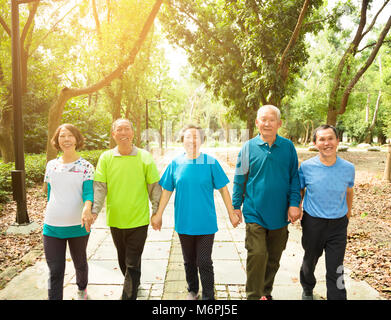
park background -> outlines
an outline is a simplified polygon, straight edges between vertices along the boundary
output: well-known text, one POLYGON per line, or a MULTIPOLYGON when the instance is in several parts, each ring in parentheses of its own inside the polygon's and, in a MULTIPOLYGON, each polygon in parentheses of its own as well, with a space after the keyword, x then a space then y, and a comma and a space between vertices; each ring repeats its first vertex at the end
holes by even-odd
MULTIPOLYGON (((356 165, 357 172, 353 218, 349 226, 347 262, 355 277, 365 280, 387 298, 391 298, 391 218, 391 188, 386 163, 391 134, 391 4, 389 0, 320 1, 194 0, 145 1, 127 0, 44 0, 30 2, 20 6, 21 71, 25 161, 28 192, 28 207, 30 218, 41 223, 45 206, 45 195, 41 189, 46 162, 58 155, 48 142, 58 124, 69 122, 79 127, 87 141, 81 155, 95 165, 102 151, 114 145, 110 137, 110 127, 114 118, 125 117, 131 120, 135 129, 135 145, 151 150, 156 158, 170 148, 180 148, 178 133, 186 123, 195 123, 204 128, 207 138, 204 146, 221 149, 221 158, 233 167, 240 145, 257 133, 254 125, 257 109, 264 104, 273 104, 281 109, 283 124, 279 134, 295 142, 300 161, 315 155, 317 151, 308 151, 313 129, 324 123, 335 125, 346 151, 338 154, 356 165)), ((0 0, 0 277, 0 288, 11 279, 1 275, 7 268, 23 269, 22 257, 41 242, 40 230, 27 237, 6 234, 7 227, 15 222, 15 205, 12 200, 11 173, 14 163, 10 12, 10 0, 0 0)))

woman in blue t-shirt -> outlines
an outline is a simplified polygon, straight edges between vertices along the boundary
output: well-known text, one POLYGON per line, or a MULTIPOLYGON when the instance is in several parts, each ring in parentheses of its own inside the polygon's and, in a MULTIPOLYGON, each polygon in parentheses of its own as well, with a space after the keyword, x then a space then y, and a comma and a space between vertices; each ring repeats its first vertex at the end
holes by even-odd
POLYGON ((163 189, 158 210, 151 218, 152 227, 156 230, 161 230, 163 212, 175 188, 176 191, 175 200, 175 230, 178 234, 181 244, 189 293, 187 299, 192 300, 198 299, 199 284, 198 279, 198 271, 200 275, 202 288, 202 299, 207 300, 214 300, 214 280, 213 263, 211 258, 214 236, 218 229, 217 224, 217 219, 214 201, 214 189, 218 189, 221 194, 232 224, 235 228, 242 221, 242 217, 237 215, 234 211, 231 202, 231 198, 227 186, 229 180, 216 159, 199 151, 202 139, 201 134, 201 128, 194 125, 189 125, 183 129, 183 143, 185 152, 173 159, 166 169, 159 183, 163 189))

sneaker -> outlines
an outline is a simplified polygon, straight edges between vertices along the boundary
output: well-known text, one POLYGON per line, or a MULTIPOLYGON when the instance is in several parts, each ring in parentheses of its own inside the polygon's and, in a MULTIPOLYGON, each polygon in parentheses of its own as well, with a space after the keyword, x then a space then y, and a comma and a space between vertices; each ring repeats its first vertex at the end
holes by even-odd
POLYGON ((85 290, 78 290, 77 296, 77 300, 88 300, 87 289, 83 289, 85 290))
POLYGON ((199 299, 199 295, 192 291, 191 290, 188 294, 186 301, 187 300, 197 300, 199 299))
POLYGON ((313 297, 313 293, 311 292, 309 292, 303 291, 302 296, 302 300, 311 300, 315 299, 313 297))

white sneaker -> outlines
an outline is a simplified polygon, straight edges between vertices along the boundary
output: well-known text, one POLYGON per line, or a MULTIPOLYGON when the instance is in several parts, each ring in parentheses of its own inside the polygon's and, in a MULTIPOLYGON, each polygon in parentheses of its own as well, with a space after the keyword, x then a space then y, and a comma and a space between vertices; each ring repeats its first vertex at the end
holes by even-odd
POLYGON ((85 290, 78 290, 77 296, 77 300, 88 300, 89 298, 87 293, 87 289, 83 289, 85 290))
POLYGON ((199 295, 195 293, 192 291, 191 291, 188 293, 187 300, 197 300, 199 299, 199 295))

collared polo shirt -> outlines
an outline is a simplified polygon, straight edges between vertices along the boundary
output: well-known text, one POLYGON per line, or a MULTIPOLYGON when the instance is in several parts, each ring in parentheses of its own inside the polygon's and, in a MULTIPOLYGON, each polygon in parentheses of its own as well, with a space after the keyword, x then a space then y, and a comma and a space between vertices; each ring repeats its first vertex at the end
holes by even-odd
POLYGON ((243 204, 242 210, 246 223, 256 223, 270 230, 280 229, 289 223, 287 213, 289 206, 299 207, 301 198, 300 193, 300 185, 298 173, 298 160, 295 148, 291 141, 278 135, 272 146, 262 140, 259 134, 246 142, 239 153, 236 166, 233 191, 233 205, 235 209, 240 209, 243 204))
POLYGON ((145 150, 134 147, 129 155, 121 155, 116 148, 106 151, 100 156, 96 169, 94 179, 96 181, 106 183, 107 187, 106 212, 107 225, 113 227, 122 229, 139 227, 149 224, 149 201, 147 188, 147 184, 152 184, 159 181, 159 174, 151 154, 145 150))

